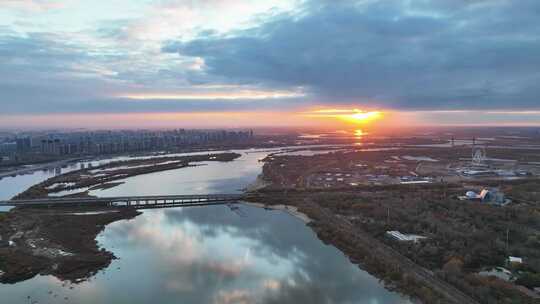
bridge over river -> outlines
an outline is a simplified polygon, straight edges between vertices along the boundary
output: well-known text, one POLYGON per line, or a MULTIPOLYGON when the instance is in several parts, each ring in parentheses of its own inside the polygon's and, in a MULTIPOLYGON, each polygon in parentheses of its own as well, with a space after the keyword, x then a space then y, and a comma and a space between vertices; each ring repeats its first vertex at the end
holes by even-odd
POLYGON ((52 197, 36 199, 6 200, 0 202, 0 206, 29 207, 44 207, 48 208, 59 207, 128 207, 138 209, 159 208, 181 206, 189 206, 212 205, 233 203, 246 198, 245 194, 198 194, 193 195, 167 195, 145 196, 102 197, 62 197, 56 198, 52 197))

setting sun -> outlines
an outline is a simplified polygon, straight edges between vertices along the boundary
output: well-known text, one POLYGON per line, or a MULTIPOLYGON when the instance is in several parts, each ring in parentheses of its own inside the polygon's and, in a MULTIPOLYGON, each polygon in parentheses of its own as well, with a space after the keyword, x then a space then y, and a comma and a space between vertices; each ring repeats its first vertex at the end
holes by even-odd
POLYGON ((354 131, 354 135, 356 138, 360 138, 368 134, 361 129, 358 129, 354 131))
POLYGON ((363 124, 371 122, 382 118, 383 114, 381 111, 367 111, 356 109, 319 109, 307 113, 308 117, 325 118, 333 118, 341 120, 350 123, 359 124, 363 124))
POLYGON ((364 112, 360 111, 360 112, 350 115, 349 116, 349 117, 358 122, 366 122, 380 118, 382 116, 381 112, 376 111, 370 112, 364 112))

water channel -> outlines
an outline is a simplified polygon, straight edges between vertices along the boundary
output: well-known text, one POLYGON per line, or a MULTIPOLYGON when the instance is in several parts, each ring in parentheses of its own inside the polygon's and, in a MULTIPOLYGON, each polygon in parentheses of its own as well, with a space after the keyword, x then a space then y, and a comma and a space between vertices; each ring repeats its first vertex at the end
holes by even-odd
MULTIPOLYGON (((272 211, 241 204, 240 210, 231 210, 227 205, 147 210, 134 219, 111 223, 98 237, 99 245, 114 253, 119 259, 87 281, 77 284, 62 282, 52 276, 40 276, 11 285, 0 285, 0 303, 71 303, 84 304, 107 303, 119 304, 126 303, 224 303, 356 303, 379 304, 410 303, 406 297, 388 290, 374 277, 354 265, 336 248, 323 244, 304 222, 282 211, 272 211)), ((258 161, 270 151, 243 150, 239 159, 228 163, 206 162, 198 166, 131 177, 118 187, 90 193, 99 196, 213 193, 232 193, 241 191, 260 174, 262 164, 258 161)), ((0 179, 0 199, 6 199, 35 183, 52 176, 55 172, 39 171, 31 174, 0 179)), ((63 170, 79 169, 79 163, 63 170)), ((96 161, 102 163, 110 160, 96 161)))

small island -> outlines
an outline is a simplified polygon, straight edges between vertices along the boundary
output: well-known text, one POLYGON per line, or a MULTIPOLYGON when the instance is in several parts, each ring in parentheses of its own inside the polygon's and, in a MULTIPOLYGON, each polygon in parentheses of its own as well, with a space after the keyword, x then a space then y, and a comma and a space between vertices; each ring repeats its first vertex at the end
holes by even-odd
POLYGON ((218 153, 214 154, 206 154, 183 156, 170 156, 147 158, 138 158, 112 162, 94 167, 92 166, 53 177, 31 187, 14 197, 13 199, 31 199, 42 198, 50 196, 57 196, 66 197, 73 196, 82 197, 89 196, 89 191, 95 190, 112 188, 122 184, 125 179, 134 176, 201 165, 201 162, 213 161, 224 162, 231 161, 241 156, 239 153, 218 153))

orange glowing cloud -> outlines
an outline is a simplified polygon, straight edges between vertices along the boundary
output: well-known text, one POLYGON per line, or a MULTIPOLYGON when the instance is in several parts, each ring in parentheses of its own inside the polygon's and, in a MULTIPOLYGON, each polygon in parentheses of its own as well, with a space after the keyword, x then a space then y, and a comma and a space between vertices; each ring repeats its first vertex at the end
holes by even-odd
POLYGON ((306 112, 305 115, 309 117, 320 118, 333 118, 341 120, 349 123, 362 124, 368 123, 383 118, 383 112, 379 111, 367 111, 356 109, 320 109, 315 111, 306 112))
POLYGON ((187 112, 183 113, 169 112, 141 113, 95 113, 83 114, 79 113, 59 114, 27 115, 0 115, 0 127, 43 128, 157 128, 183 127, 188 128, 213 128, 260 127, 279 127, 304 126, 317 127, 326 122, 306 117, 297 113, 285 112, 251 111, 244 112, 187 112))

